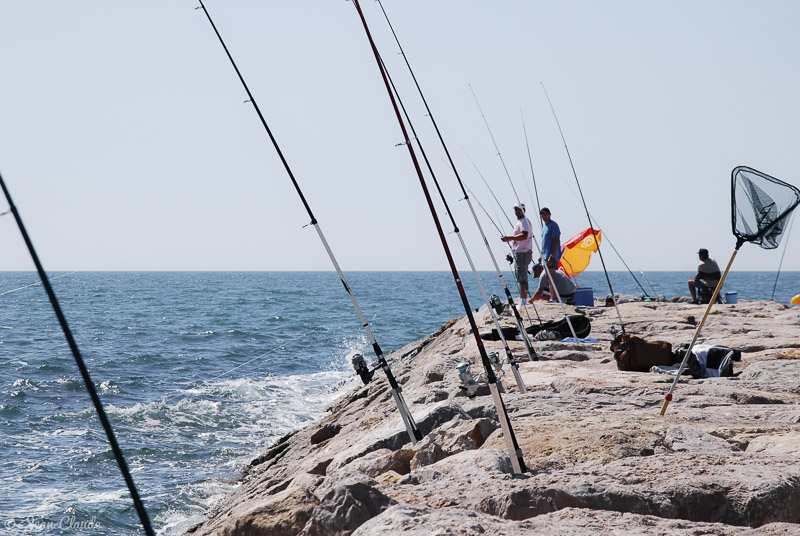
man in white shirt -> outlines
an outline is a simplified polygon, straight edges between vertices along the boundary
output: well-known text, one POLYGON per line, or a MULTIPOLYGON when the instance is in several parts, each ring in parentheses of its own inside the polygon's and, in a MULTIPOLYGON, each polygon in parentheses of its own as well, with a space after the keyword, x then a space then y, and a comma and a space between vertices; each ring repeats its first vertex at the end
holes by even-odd
POLYGON ((505 235, 500 238, 504 242, 510 242, 515 262, 515 276, 520 288, 520 303, 525 305, 528 291, 528 266, 532 260, 532 227, 531 223, 525 215, 525 206, 522 202, 514 206, 514 211, 518 221, 514 229, 514 235, 505 235))

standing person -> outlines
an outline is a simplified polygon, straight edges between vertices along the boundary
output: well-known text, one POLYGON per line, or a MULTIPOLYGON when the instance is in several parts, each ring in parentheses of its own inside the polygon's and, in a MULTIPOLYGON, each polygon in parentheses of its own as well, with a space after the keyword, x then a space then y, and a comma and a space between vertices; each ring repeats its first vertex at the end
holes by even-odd
POLYGON ((688 285, 692 299, 692 303, 697 304, 701 302, 698 299, 696 290, 700 283, 701 278, 706 286, 713 293, 717 286, 721 277, 721 273, 718 265, 715 260, 709 258, 709 253, 707 249, 701 248, 698 252, 700 263, 698 267, 696 275, 688 281, 688 285))
POLYGON ((525 305, 528 291, 528 266, 532 260, 532 226, 530 221, 525 215, 525 204, 519 203, 514 206, 514 213, 518 220, 513 235, 504 235, 500 237, 503 242, 511 242, 511 246, 515 262, 515 275, 520 288, 520 301, 521 305, 525 305))
POLYGON ((556 270, 561 256, 560 229, 557 223, 551 219, 551 213, 548 207, 542 207, 540 211, 540 216, 543 222, 541 239, 542 241, 542 256, 538 261, 552 272, 556 270))

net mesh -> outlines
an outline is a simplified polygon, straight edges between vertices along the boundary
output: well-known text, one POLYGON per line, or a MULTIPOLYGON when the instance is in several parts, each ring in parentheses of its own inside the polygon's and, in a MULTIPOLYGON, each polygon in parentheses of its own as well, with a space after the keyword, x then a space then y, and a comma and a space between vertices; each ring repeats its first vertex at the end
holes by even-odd
POLYGON ((792 185, 748 167, 739 166, 732 171, 732 221, 733 233, 742 241, 754 243, 765 249, 777 249, 782 234, 789 221, 788 217, 800 201, 800 190, 792 185))

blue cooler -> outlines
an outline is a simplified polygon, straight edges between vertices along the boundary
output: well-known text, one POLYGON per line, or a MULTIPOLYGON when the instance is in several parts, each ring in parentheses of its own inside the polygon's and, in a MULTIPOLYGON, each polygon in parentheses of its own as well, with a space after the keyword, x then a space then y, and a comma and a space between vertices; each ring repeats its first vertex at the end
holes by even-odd
POLYGON ((576 290, 574 296, 574 304, 577 306, 594 306, 593 293, 593 288, 582 287, 577 289, 576 290))
POLYGON ((738 293, 734 291, 732 292, 726 292, 725 295, 725 303, 728 304, 734 304, 738 303, 738 293))

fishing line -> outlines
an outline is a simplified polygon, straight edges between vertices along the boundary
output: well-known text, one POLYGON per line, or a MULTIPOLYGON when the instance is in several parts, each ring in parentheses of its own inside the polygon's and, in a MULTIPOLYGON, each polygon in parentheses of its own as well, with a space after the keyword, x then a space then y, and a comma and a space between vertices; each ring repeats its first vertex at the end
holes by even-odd
POLYGON ((527 471, 521 450, 517 441, 506 409, 498 387, 498 382, 482 340, 459 274, 455 264, 435 207, 404 123, 385 71, 381 63, 381 57, 373 40, 358 0, 353 0, 353 4, 361 21, 371 48, 374 58, 390 100, 404 140, 421 186, 444 251, 469 322, 484 369, 488 384, 495 406, 499 422, 510 458, 513 471, 519 474, 527 471))
MULTIPOLYGON (((527 150, 530 165, 532 180, 534 186, 534 190, 536 194, 535 198, 537 207, 537 213, 541 211, 541 208, 538 193, 537 185, 533 166, 532 159, 525 122, 524 115, 521 107, 520 112, 522 120, 522 123, 524 134, 527 150)), ((541 229, 541 217, 539 220, 541 229)))
MULTIPOLYGON (((488 311, 494 323, 503 344, 507 360, 510 365, 520 393, 526 393, 527 391, 515 359, 506 339, 491 303, 486 293, 467 247, 463 239, 438 181, 429 160, 401 98, 384 62, 381 59, 381 66, 389 81, 395 96, 401 108, 418 146, 447 213, 453 226, 453 232, 458 238, 477 284, 480 290, 488 311)), ((538 356, 529 352, 529 359, 538 361, 538 356)))
POLYGON ((486 126, 496 150, 497 150, 497 155, 500 159, 502 165, 516 198, 516 199, 519 204, 520 200, 503 158, 498 147, 482 109, 478 101, 477 97, 471 85, 472 84, 468 84, 480 112, 483 120, 486 126))
POLYGON ((0 185, 9 205, 9 211, 13 214, 19 229, 53 308, 80 372, 113 453, 125 481, 144 531, 149 536, 155 536, 149 517, 136 487, 121 449, 117 441, 109 420, 98 395, 88 370, 46 273, 42 265, 4 181, 0 175, 0 185))
POLYGON ((778 279, 780 275, 782 266, 788 245, 789 238, 793 225, 795 219, 794 217, 794 213, 792 213, 791 219, 786 235, 786 239, 783 254, 782 254, 772 292, 771 301, 774 301, 774 298, 778 282, 778 279))
MULTIPOLYGON (((325 329, 326 328, 317 328, 299 335, 297 337, 285 341, 281 344, 253 358, 230 369, 212 378, 203 381, 198 385, 190 388, 196 388, 206 386, 218 379, 236 370, 279 350, 284 349, 286 344, 314 334, 325 329)), ((164 404, 180 395, 177 394, 164 399, 164 404)))
POLYGON ((369 339, 377 359, 377 363, 372 370, 368 370, 362 355, 357 354, 361 361, 354 361, 353 364, 365 384, 369 382, 375 370, 381 367, 388 379, 393 397, 412 443, 415 443, 422 438, 422 434, 416 424, 402 394, 402 389, 397 382, 369 325, 327 241, 302 192, 288 163, 283 154, 256 101, 204 4, 199 0, 200 6, 206 16, 248 96, 248 100, 252 105, 261 122, 293 185, 310 219, 309 225, 313 225, 323 245, 356 312, 369 339))
MULTIPOLYGON (((377 1, 382 11, 417 89, 419 95, 426 109, 427 114, 430 119, 456 178, 462 190, 463 198, 467 203, 489 254, 496 269, 497 275, 501 282, 509 304, 513 312, 520 333, 524 335, 525 331, 523 322, 506 283, 475 211, 439 128, 401 44, 398 37, 380 0, 377 1)), ((422 146, 417 139, 418 144, 435 183, 441 194, 441 190, 422 146)), ((524 393, 524 387, 517 368, 513 363, 513 359, 509 353, 509 358, 518 384, 524 393)), ((538 360, 536 352, 526 339, 525 344, 526 352, 531 360, 538 360)), ((395 91, 415 138, 416 133, 396 90, 395 91)), ((490 303, 486 298, 488 307, 494 319, 494 313, 490 303)), ((501 338, 506 346, 507 352, 509 352, 505 338, 501 333, 501 338)), ((471 259, 467 253, 468 260, 473 268, 471 259)), ((499 324, 496 321, 498 331, 501 332, 499 324)), ((384 65, 384 70, 389 77, 389 74, 384 65)), ((477 279, 477 272, 474 272, 477 279)), ((479 284, 483 292, 483 287, 479 284)), ((464 247, 466 253, 466 244, 464 247)))
MULTIPOLYGON (((8 294, 34 286, 38 286, 41 285, 41 282, 36 282, 17 288, 8 291, 0 292, 0 296, 8 294)), ((51 281, 74 274, 79 272, 75 271, 59 276, 50 278, 51 281)))
POLYGON ((611 295, 611 298, 618 316, 622 333, 625 333, 625 329, 610 280, 604 261, 601 249, 593 226, 591 217, 588 210, 571 156, 568 149, 564 135, 552 104, 543 83, 541 84, 557 124, 576 182, 580 195, 592 232, 601 262, 607 281, 611 295))

